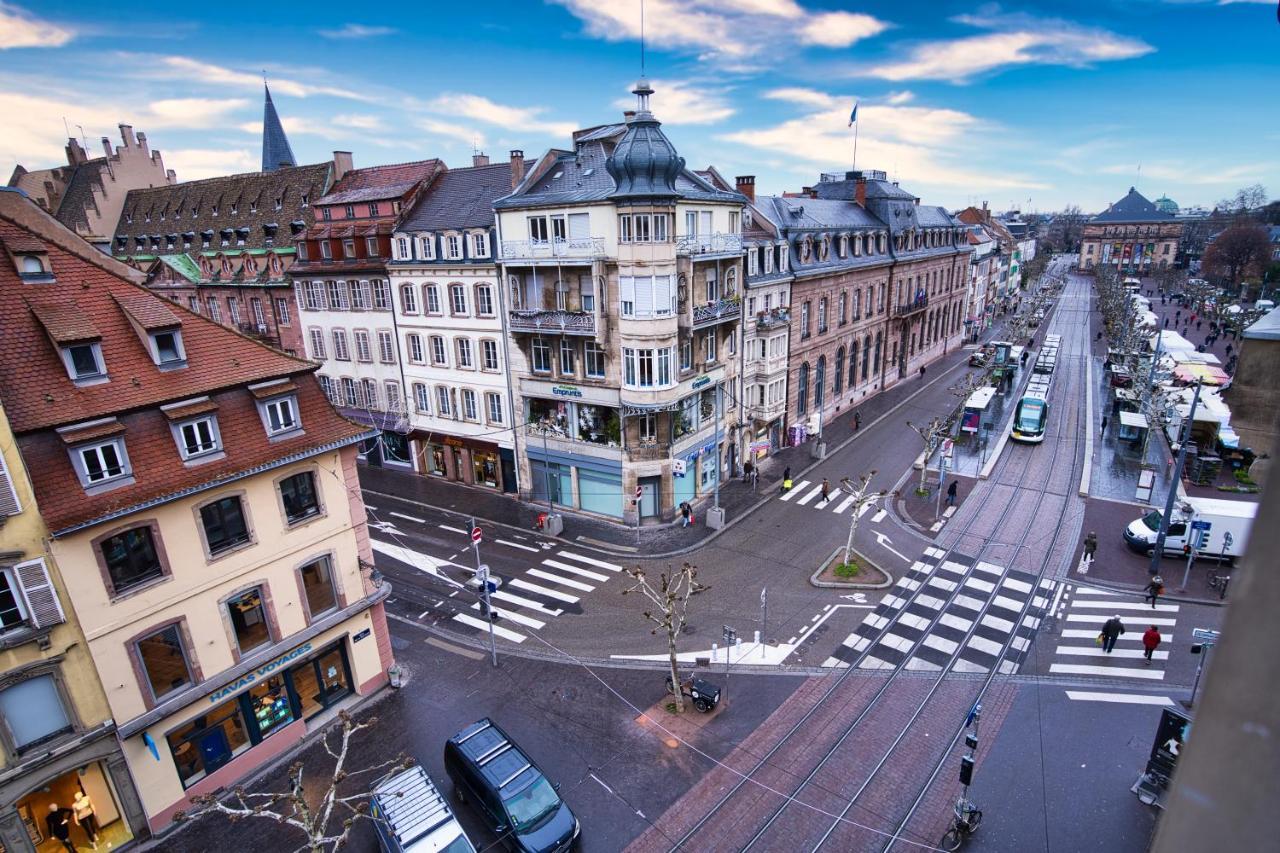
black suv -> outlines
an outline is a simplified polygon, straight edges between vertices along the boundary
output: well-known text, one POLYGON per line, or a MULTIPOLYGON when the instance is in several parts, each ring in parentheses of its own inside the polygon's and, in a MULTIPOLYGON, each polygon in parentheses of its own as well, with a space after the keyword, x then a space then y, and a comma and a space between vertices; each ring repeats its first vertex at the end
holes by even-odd
POLYGON ((571 849, 580 834, 580 824, 553 785, 538 768, 494 722, 485 718, 463 729, 445 743, 444 764, 460 800, 469 802, 509 849, 530 853, 560 853, 571 849))

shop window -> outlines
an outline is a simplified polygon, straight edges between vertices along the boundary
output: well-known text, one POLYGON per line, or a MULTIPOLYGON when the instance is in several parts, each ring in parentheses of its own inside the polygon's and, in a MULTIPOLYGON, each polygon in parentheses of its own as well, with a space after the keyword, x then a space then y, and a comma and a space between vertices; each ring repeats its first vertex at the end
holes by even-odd
POLYGON ((248 691, 247 696, 259 738, 264 739, 294 720, 294 711, 283 676, 274 676, 248 691))
POLYGON ((149 684, 152 696, 158 699, 193 683, 179 625, 174 623, 135 642, 136 655, 149 684))
POLYGON ((241 499, 238 495, 232 495, 207 504, 200 509, 200 517, 209 554, 215 556, 244 544, 250 541, 250 534, 241 499))
POLYGON ((320 514, 321 510, 315 485, 314 472, 304 471, 281 480, 279 487, 287 521, 291 525, 320 514))
POLYGON ((327 556, 302 566, 299 572, 308 610, 311 620, 321 614, 335 609, 338 605, 331 561, 327 556))
POLYGON ((250 740, 239 697, 223 703, 207 713, 198 717, 169 734, 167 738, 172 752, 179 777, 185 787, 189 787, 226 764, 234 757, 250 748, 250 740))
POLYGON ((167 574, 160 558, 154 537, 153 529, 149 526, 141 526, 110 536, 99 543, 100 551, 114 594, 118 595, 167 574))
POLYGON ((73 729, 71 718, 64 704, 62 695, 52 674, 44 674, 21 681, 0 691, 0 718, 13 748, 19 752, 50 740, 73 729))
POLYGON ((329 651, 290 670, 289 674, 301 706, 301 718, 307 719, 329 707, 351 694, 352 690, 348 664, 342 646, 335 646, 329 651))
POLYGON ((474 451, 472 455, 473 467, 473 481, 477 484, 482 484, 494 488, 498 487, 498 455, 493 453, 474 451))
POLYGON ((226 604, 239 650, 242 655, 271 641, 271 635, 267 622, 265 606, 263 600, 262 588, 256 587, 228 600, 226 604))

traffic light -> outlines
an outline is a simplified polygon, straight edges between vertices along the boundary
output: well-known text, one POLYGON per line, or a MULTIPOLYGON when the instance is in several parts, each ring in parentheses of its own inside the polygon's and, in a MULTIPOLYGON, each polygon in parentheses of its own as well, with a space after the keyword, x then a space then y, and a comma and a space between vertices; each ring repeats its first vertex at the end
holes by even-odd
POLYGON ((961 765, 959 779, 962 785, 967 786, 971 785, 975 761, 972 756, 963 756, 961 760, 961 765))

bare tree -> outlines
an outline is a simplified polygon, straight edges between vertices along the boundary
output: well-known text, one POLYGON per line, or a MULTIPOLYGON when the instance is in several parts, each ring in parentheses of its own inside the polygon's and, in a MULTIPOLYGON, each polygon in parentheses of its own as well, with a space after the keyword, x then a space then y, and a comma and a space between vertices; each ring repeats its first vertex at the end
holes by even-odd
POLYGON ((1233 197, 1224 199, 1218 203, 1218 208, 1223 210, 1241 214, 1252 212, 1267 205, 1268 196, 1264 186, 1259 183, 1238 189, 1233 197))
POLYGON ((324 786, 318 789, 312 781, 309 797, 303 781, 303 761, 297 761, 288 768, 288 791, 251 792, 240 786, 228 793, 199 795, 192 798, 195 810, 176 812, 174 822, 191 821, 209 814, 222 814, 233 822, 254 818, 265 819, 294 828, 304 839, 295 850, 310 853, 330 853, 341 849, 349 839, 352 830, 360 819, 377 820, 368 813, 371 783, 361 783, 356 793, 349 793, 351 781, 361 777, 376 779, 390 772, 414 766, 414 760, 402 754, 373 766, 352 771, 346 767, 352 737, 359 732, 377 725, 377 716, 357 723, 345 709, 339 713, 339 723, 324 731, 320 741, 333 761, 332 772, 323 775, 324 786), (337 749, 331 742, 331 734, 341 732, 337 749))
POLYGON ((850 478, 843 478, 841 482, 842 489, 854 498, 851 507, 851 516, 849 532, 844 557, 844 564, 849 565, 851 558, 851 550, 859 520, 862 514, 863 507, 874 504, 887 494, 886 490, 872 491, 870 487, 870 483, 877 473, 876 469, 861 475, 856 486, 850 478))
POLYGON ((1262 269, 1270 261, 1271 249, 1268 231, 1265 226, 1247 222, 1238 222, 1224 230, 1208 245, 1203 258, 1203 269, 1207 277, 1235 292, 1244 277, 1261 275, 1262 269))
POLYGON ((643 570, 638 567, 627 569, 626 573, 636 581, 634 585, 621 591, 623 595, 640 592, 653 607, 643 612, 644 617, 655 625, 650 634, 656 635, 660 628, 666 635, 668 644, 670 675, 677 713, 684 712, 683 695, 681 691, 676 648, 678 639, 686 623, 689 598, 710 588, 696 581, 697 568, 686 561, 679 571, 661 572, 657 586, 651 584, 643 570))
POLYGON ((925 484, 927 476, 929 460, 940 444, 943 438, 950 430, 952 423, 952 417, 943 418, 936 417, 924 424, 914 424, 908 420, 907 425, 919 435, 922 441, 924 449, 923 463, 921 467, 921 478, 917 490, 917 494, 925 494, 927 490, 925 484))

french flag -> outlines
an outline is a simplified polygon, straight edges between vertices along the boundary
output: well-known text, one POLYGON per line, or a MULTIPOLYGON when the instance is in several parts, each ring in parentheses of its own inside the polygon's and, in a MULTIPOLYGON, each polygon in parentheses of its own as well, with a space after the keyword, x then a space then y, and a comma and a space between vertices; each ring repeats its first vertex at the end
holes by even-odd
POLYGON ((851 127, 856 123, 857 116, 858 105, 856 101, 851 112, 848 126, 851 127))

